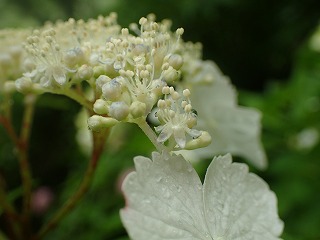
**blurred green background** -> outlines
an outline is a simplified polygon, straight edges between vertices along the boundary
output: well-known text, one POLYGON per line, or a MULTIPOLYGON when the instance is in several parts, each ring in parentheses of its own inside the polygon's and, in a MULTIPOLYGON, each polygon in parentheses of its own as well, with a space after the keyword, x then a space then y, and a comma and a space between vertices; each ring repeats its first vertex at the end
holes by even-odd
MULTIPOLYGON (((113 11, 118 13, 120 25, 126 26, 151 12, 156 14, 159 20, 166 18, 172 19, 174 28, 181 27, 185 28, 184 40, 203 42, 204 58, 214 60, 240 90, 239 97, 242 104, 260 109, 263 113, 263 140, 270 163, 266 171, 257 173, 265 179, 278 196, 280 217, 285 221, 284 240, 320 240, 320 146, 318 141, 320 128, 320 54, 310 48, 310 38, 317 29, 320 18, 320 0, 259 0, 177 0, 173 1, 165 0, 152 1, 142 0, 73 0, 69 1, 57 0, 0 0, 0 28, 39 26, 48 20, 66 19, 70 17, 88 19, 101 14, 105 15, 113 11)), ((34 224, 34 229, 62 203, 77 186, 86 166, 87 158, 76 142, 74 121, 80 108, 74 102, 59 96, 45 95, 38 101, 31 143, 31 161, 37 187, 46 187, 53 193, 54 201, 46 214, 36 214, 34 224)), ((101 160, 93 186, 89 193, 72 214, 65 219, 57 229, 45 239, 128 239, 118 216, 119 210, 124 204, 119 188, 120 177, 133 166, 132 158, 137 155, 149 155, 152 147, 136 127, 124 125, 124 129, 109 141, 111 151, 106 152, 101 160)), ((21 191, 18 186, 20 180, 12 146, 0 127, 0 176, 6 179, 13 198, 18 197, 21 191)), ((21 114, 21 96, 17 95, 14 103, 15 109, 14 116, 18 125, 21 114)), ((196 164, 199 175, 204 176, 209 160, 196 164)))

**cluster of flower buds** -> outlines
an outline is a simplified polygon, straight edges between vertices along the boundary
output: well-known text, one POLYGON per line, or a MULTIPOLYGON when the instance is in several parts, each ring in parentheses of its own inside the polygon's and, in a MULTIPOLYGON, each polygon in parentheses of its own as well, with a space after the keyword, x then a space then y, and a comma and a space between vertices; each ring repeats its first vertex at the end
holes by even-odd
POLYGON ((140 28, 136 24, 131 24, 130 28, 136 35, 130 34, 128 28, 123 28, 120 35, 111 37, 106 44, 106 48, 101 53, 100 60, 111 68, 117 74, 101 75, 96 79, 96 91, 100 94, 100 98, 95 101, 93 110, 97 114, 89 118, 89 127, 94 130, 99 130, 105 127, 109 127, 120 121, 125 122, 137 122, 137 119, 145 119, 157 103, 159 108, 157 117, 158 116, 162 125, 156 128, 157 132, 161 132, 158 138, 159 143, 175 140, 173 148, 178 144, 179 148, 194 148, 201 145, 208 145, 211 140, 209 134, 192 129, 196 124, 196 118, 192 110, 189 97, 190 93, 189 90, 185 90, 183 95, 187 100, 181 101, 178 93, 170 85, 180 78, 180 70, 183 65, 183 57, 178 53, 182 43, 180 39, 184 29, 178 28, 175 33, 169 32, 170 24, 167 20, 161 23, 154 22, 154 16, 149 14, 148 18, 141 18, 139 22, 140 28), (185 132, 194 138, 189 143, 186 140, 185 132), (182 107, 183 112, 176 111, 182 107))
POLYGON ((193 128, 197 123, 197 116, 195 110, 193 109, 189 98, 191 94, 188 88, 182 91, 182 97, 173 87, 163 86, 162 92, 164 95, 164 99, 160 99, 157 104, 158 108, 156 115, 160 123, 159 127, 155 127, 156 131, 160 133, 157 140, 160 142, 164 142, 169 140, 169 145, 173 140, 174 148, 176 144, 182 149, 192 149, 201 147, 205 147, 211 143, 211 137, 207 132, 203 131, 199 131, 193 128), (186 133, 193 138, 187 142, 186 133))
POLYGON ((23 42, 29 33, 29 30, 15 29, 5 29, 0 31, 0 94, 5 91, 9 91, 10 92, 15 90, 14 84, 12 81, 16 79, 22 75, 22 73, 26 68, 28 64, 24 61, 25 57, 25 54, 23 50, 23 42))
POLYGON ((48 23, 41 28, 33 31, 25 40, 23 60, 25 66, 23 72, 16 76, 15 89, 23 93, 40 93, 47 92, 63 94, 74 99, 96 113, 88 121, 90 128, 94 130, 112 126, 119 122, 132 122, 137 123, 138 119, 145 119, 158 102, 159 107, 158 115, 163 125, 163 130, 160 125, 157 129, 160 134, 158 140, 163 143, 171 139, 171 134, 180 148, 188 148, 190 144, 186 141, 185 132, 198 141, 202 140, 205 135, 199 131, 192 129, 196 122, 188 96, 188 90, 184 91, 185 100, 178 104, 182 105, 183 112, 176 111, 176 117, 171 114, 179 100, 178 93, 171 87, 181 78, 181 72, 184 62, 182 55, 184 44, 180 37, 184 31, 181 27, 174 32, 170 30, 171 22, 167 20, 160 22, 155 22, 155 16, 151 14, 140 19, 139 24, 132 24, 127 28, 121 28, 117 23, 117 15, 113 13, 106 17, 100 17, 86 21, 70 19, 66 22, 48 23), (93 94, 85 94, 84 91, 89 91, 93 94), (88 84, 81 84, 84 80, 88 84), (164 95, 164 100, 160 100, 164 95), (179 122, 179 126, 175 122, 179 122))
POLYGON ((65 89, 70 88, 84 80, 94 82, 93 77, 107 72, 107 67, 102 64, 97 60, 105 47, 105 43, 110 37, 119 33, 120 27, 116 22, 116 15, 112 14, 107 17, 100 17, 97 19, 90 19, 87 23, 82 20, 77 21, 70 19, 65 22, 59 22, 55 24, 47 24, 41 29, 33 31, 33 34, 27 38, 25 45, 26 52, 28 53, 27 60, 31 63, 26 72, 16 82, 17 89, 22 92, 35 91, 39 85, 44 91, 58 88, 65 89))

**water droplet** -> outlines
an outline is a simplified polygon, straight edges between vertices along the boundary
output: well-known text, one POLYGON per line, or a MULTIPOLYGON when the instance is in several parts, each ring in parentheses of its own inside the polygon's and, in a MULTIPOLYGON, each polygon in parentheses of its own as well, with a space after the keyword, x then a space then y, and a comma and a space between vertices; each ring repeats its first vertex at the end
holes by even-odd
POLYGON ((179 185, 177 188, 177 191, 180 193, 182 189, 183 188, 179 185))
POLYGON ((202 184, 200 183, 201 184, 197 184, 197 188, 200 190, 202 190, 202 184))
POLYGON ((168 199, 171 197, 171 194, 169 190, 166 190, 164 194, 164 197, 168 199))
POLYGON ((161 176, 157 178, 156 181, 157 182, 159 183, 163 178, 162 176, 161 176))

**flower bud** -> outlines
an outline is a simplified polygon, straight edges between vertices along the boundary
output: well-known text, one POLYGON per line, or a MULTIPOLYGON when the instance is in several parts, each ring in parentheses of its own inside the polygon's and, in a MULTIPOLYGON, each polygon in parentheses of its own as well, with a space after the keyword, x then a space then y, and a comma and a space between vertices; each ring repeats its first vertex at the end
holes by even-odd
POLYGON ((32 78, 26 77, 22 77, 18 79, 15 82, 15 86, 17 90, 18 91, 24 94, 31 92, 33 87, 33 83, 31 79, 32 78))
POLYGON ((78 73, 77 74, 80 80, 89 80, 93 75, 93 71, 92 67, 85 64, 83 65, 78 69, 78 73))
MULTIPOLYGON (((3 88, 4 92, 8 93, 12 93, 16 91, 15 81, 14 83, 14 81, 7 81, 6 83, 5 81, 3 88)), ((0 89, 0 93, 2 90, 3 89, 0 89)))
POLYGON ((88 120, 88 126, 91 130, 95 131, 99 131, 105 128, 108 128, 113 126, 117 124, 118 122, 116 119, 108 117, 104 117, 97 115, 92 115, 88 120))
POLYGON ((189 150, 197 149, 198 148, 202 148, 208 146, 212 141, 212 139, 209 133, 205 131, 201 131, 201 135, 198 138, 194 139, 191 140, 187 142, 184 149, 189 150))
POLYGON ((121 84, 115 79, 114 79, 109 82, 108 82, 102 86, 102 89, 103 97, 108 100, 113 101, 118 101, 121 96, 122 89, 121 88, 121 84))
POLYGON ((93 106, 94 113, 95 111, 98 114, 107 114, 108 112, 108 106, 109 106, 107 102, 101 99, 97 99, 93 106))
POLYGON ((170 83, 171 83, 178 79, 179 77, 179 72, 175 70, 171 65, 168 69, 163 71, 162 74, 164 75, 162 75, 165 81, 165 82, 170 83))
POLYGON ((126 118, 128 115, 130 111, 129 107, 126 103, 122 102, 113 102, 109 108, 109 115, 114 118, 120 121, 126 118))
POLYGON ((95 78, 99 78, 100 75, 104 75, 105 73, 105 68, 102 66, 94 66, 93 69, 93 75, 95 78))
POLYGON ((136 101, 132 103, 130 107, 130 112, 131 114, 134 118, 138 118, 145 115, 146 113, 146 104, 138 101, 136 101))
POLYGON ((77 48, 72 49, 66 52, 66 54, 64 56, 64 61, 67 65, 68 66, 74 66, 83 62, 84 62, 85 57, 83 51, 82 52, 81 48, 77 47, 77 48))
POLYGON ((183 63, 183 59, 180 55, 176 54, 173 54, 169 57, 168 62, 170 65, 171 66, 175 69, 178 70, 182 67, 183 63))
POLYGON ((100 75, 96 80, 96 85, 97 89, 100 89, 101 90, 104 84, 105 84, 110 81, 112 80, 107 76, 105 75, 100 75))

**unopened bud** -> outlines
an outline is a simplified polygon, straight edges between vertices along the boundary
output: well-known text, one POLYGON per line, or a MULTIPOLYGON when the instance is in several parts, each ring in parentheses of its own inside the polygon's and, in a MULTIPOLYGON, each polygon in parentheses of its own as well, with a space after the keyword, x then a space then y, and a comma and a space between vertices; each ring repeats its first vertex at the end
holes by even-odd
POLYGON ((93 75, 93 71, 92 67, 89 66, 85 64, 81 66, 78 70, 78 76, 80 80, 89 80, 93 75))
POLYGON ((178 79, 179 77, 179 72, 175 70, 171 65, 168 69, 163 71, 162 75, 165 81, 165 82, 170 83, 171 83, 178 79))
POLYGON ((115 79, 114 79, 109 82, 108 82, 102 86, 102 92, 105 99, 112 101, 118 101, 121 96, 121 84, 115 79))
POLYGON ((97 115, 92 115, 88 120, 88 126, 91 130, 95 131, 99 131, 105 128, 108 128, 113 126, 117 124, 118 122, 116 119, 108 117, 104 117, 97 115))
POLYGON ((64 56, 64 61, 67 65, 68 66, 74 66, 78 64, 80 64, 84 62, 85 58, 83 51, 82 52, 81 48, 77 47, 77 48, 72 49, 66 52, 66 54, 64 56))
POLYGON ((33 87, 33 83, 31 79, 28 77, 22 77, 18 79, 15 82, 15 87, 17 90, 18 91, 24 94, 29 93, 31 92, 33 87))
POLYGON ((99 99, 94 103, 93 108, 94 112, 98 114, 107 114, 108 112, 108 106, 109 106, 106 101, 102 100, 103 99, 99 99))
POLYGON ((131 115, 135 118, 138 118, 142 116, 146 115, 146 104, 138 101, 136 101, 132 103, 130 107, 130 111, 131 115))
POLYGON ((98 89, 102 89, 103 85, 112 80, 107 76, 105 75, 100 75, 96 80, 96 85, 98 89))
POLYGON ((168 62, 170 65, 171 66, 175 69, 178 70, 182 67, 183 63, 183 59, 180 55, 176 54, 173 54, 169 57, 168 62))
POLYGON ((201 135, 198 138, 194 139, 191 140, 187 142, 184 149, 189 150, 197 149, 198 148, 202 148, 208 146, 212 141, 212 139, 209 133, 205 131, 201 131, 201 135))
POLYGON ((128 115, 130 111, 129 107, 126 103, 122 102, 114 102, 110 105, 109 110, 109 115, 114 118, 120 121, 126 118, 128 115))

